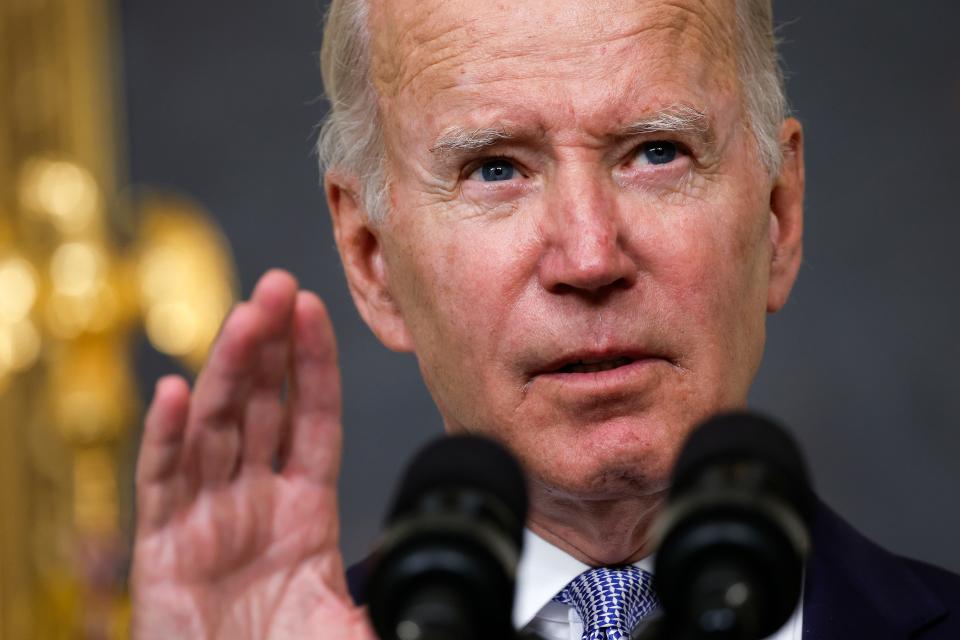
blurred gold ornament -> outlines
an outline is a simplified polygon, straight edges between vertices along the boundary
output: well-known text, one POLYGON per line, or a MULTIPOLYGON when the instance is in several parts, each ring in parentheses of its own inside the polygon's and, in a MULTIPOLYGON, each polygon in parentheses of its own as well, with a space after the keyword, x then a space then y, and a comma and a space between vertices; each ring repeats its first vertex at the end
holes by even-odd
POLYGON ((102 284, 106 277, 107 259, 102 248, 89 243, 69 242, 59 246, 53 254, 50 263, 50 269, 52 284, 56 292, 70 297, 91 297, 102 284))
POLYGON ((67 242, 59 245, 53 253, 49 265, 49 277, 52 291, 48 301, 46 318, 51 332, 59 338, 70 339, 84 332, 103 332, 117 325, 121 321, 118 290, 122 285, 112 259, 104 247, 97 243, 87 242, 67 242))
POLYGON ((36 273, 31 264, 24 257, 17 255, 12 255, 0 260, 0 322, 12 323, 23 319, 31 310, 36 300, 38 286, 36 273))
POLYGON ((13 254, 0 261, 0 384, 9 374, 26 369, 35 362, 39 354, 41 343, 37 329, 29 317, 37 299, 38 289, 36 272, 28 261, 20 255, 13 254))
POLYGON ((33 157, 24 164, 19 181, 19 200, 23 211, 36 217, 49 220, 61 235, 68 236, 77 235, 90 227, 102 206, 96 182, 91 173, 79 164, 68 160, 45 157, 33 157))
POLYGON ((221 233, 207 221, 195 204, 183 199, 150 197, 142 208, 141 232, 138 241, 136 279, 147 336, 153 346, 160 351, 182 359, 196 369, 202 363, 234 298, 234 286, 229 248, 221 233))
POLYGON ((51 359, 58 364, 49 371, 48 380, 54 422, 65 442, 77 446, 85 446, 112 441, 122 433, 136 415, 135 406, 136 391, 129 363, 127 345, 108 336, 98 337, 91 336, 59 345, 51 359))
POLYGON ((191 368, 199 367, 233 301, 233 266, 227 243, 203 210, 185 199, 150 197, 138 208, 120 196, 124 168, 114 155, 119 149, 112 61, 112 4, 107 0, 0 0, 0 200, 0 513, 0 638, 35 640, 123 638, 129 634, 129 612, 124 583, 130 503, 130 443, 135 439, 139 405, 131 351, 133 333, 142 325, 152 345, 191 368))
POLYGON ((16 322, 0 324, 0 372, 13 373, 29 368, 36 360, 39 354, 41 343, 39 334, 30 319, 22 319, 16 322))
POLYGON ((78 449, 74 455, 74 514, 78 530, 95 535, 108 534, 115 531, 118 514, 117 485, 114 470, 116 463, 109 451, 101 447, 78 449))

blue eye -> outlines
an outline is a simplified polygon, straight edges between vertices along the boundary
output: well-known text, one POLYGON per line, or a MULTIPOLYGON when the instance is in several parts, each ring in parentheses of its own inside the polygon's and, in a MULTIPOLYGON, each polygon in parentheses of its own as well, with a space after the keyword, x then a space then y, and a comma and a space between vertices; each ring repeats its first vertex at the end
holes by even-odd
POLYGON ((678 150, 676 144, 668 141, 655 141, 644 144, 641 148, 647 161, 651 164, 657 165, 670 163, 676 158, 678 150))
POLYGON ((502 159, 495 159, 484 162, 480 169, 483 181, 489 182, 509 180, 513 178, 515 171, 514 165, 509 161, 502 159))

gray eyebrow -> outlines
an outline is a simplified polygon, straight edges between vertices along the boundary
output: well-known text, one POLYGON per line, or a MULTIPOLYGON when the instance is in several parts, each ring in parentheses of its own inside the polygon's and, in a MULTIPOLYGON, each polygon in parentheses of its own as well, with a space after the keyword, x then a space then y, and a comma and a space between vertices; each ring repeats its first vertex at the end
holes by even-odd
POLYGON ((693 134, 709 142, 713 139, 713 134, 707 114, 691 106, 683 104, 675 104, 649 115, 623 128, 622 134, 626 136, 643 134, 670 133, 668 132, 693 134))
MULTIPOLYGON (((708 143, 714 139, 707 114, 691 106, 683 104, 675 104, 650 114, 622 128, 619 132, 620 137, 627 137, 636 135, 674 132, 692 134, 698 136, 708 143)), ((442 133, 430 148, 430 152, 443 155, 458 152, 476 151, 490 147, 501 141, 514 139, 515 135, 503 127, 473 128, 453 127, 442 133)))
POLYGON ((461 151, 474 151, 492 146, 498 142, 513 137, 503 128, 488 128, 468 129, 461 127, 454 127, 444 132, 430 149, 431 153, 447 153, 461 151))

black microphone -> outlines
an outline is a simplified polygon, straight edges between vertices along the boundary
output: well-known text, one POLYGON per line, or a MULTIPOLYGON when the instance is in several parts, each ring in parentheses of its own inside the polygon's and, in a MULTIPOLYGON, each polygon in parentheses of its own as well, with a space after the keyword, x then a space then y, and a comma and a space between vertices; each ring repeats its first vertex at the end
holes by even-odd
POLYGON ((678 458, 667 504, 655 527, 654 538, 657 543, 654 585, 663 607, 658 636, 674 639, 758 640, 774 633, 788 620, 797 605, 802 587, 803 567, 809 544, 809 525, 813 504, 807 470, 798 446, 786 431, 765 418, 743 412, 722 415, 708 421, 693 433, 678 458))
POLYGON ((481 640, 513 637, 512 615, 516 568, 520 555, 527 508, 526 484, 520 466, 509 453, 493 441, 473 436, 448 436, 435 441, 422 450, 408 466, 388 518, 385 533, 374 555, 367 591, 370 617, 380 640, 481 640))

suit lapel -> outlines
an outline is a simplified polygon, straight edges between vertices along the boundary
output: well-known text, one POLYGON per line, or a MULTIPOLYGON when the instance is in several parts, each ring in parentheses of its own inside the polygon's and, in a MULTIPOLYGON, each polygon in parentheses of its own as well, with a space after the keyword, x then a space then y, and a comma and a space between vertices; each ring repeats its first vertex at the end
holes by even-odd
POLYGON ((815 512, 812 529, 812 550, 807 564, 803 619, 803 638, 811 640, 849 640, 853 638, 888 639, 906 639, 920 629, 933 624, 947 613, 947 609, 939 598, 910 567, 908 563, 866 539, 820 502, 815 512))

